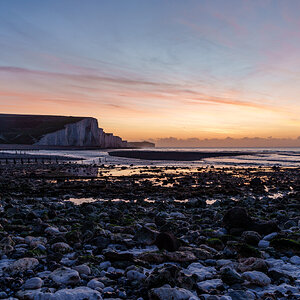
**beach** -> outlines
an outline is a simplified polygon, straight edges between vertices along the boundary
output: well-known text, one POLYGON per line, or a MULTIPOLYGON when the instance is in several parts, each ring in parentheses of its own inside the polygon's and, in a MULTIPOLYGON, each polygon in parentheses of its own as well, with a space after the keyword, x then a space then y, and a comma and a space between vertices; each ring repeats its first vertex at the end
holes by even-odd
POLYGON ((67 299, 68 295, 84 295, 93 299, 263 299, 299 299, 300 261, 299 201, 300 193, 299 168, 271 166, 256 167, 180 166, 149 166, 100 164, 81 164, 72 162, 56 163, 54 159, 52 163, 10 164, 0 164, 0 214, 1 218, 0 235, 0 298, 35 299, 67 299))

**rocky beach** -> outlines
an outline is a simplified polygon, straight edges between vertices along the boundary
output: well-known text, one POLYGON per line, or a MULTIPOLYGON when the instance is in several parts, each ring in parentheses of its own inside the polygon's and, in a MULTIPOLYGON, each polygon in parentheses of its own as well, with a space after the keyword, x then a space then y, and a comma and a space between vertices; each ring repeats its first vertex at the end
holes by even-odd
POLYGON ((0 164, 0 299, 31 299, 36 300, 83 299, 193 300, 300 299, 300 274, 300 185, 299 168, 267 167, 201 167, 143 166, 84 165, 72 162, 58 163, 0 164))

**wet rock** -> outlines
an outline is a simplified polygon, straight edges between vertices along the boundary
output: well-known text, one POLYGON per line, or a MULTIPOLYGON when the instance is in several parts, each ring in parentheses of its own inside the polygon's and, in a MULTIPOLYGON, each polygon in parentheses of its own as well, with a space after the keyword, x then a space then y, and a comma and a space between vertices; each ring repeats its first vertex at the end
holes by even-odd
POLYGON ((26 281, 24 285, 23 284, 24 289, 31 289, 29 290, 33 289, 37 289, 41 288, 43 284, 43 280, 41 278, 37 277, 32 277, 34 278, 31 278, 27 280, 26 281))
POLYGON ((189 265, 187 269, 191 274, 195 274, 200 282, 206 279, 211 279, 216 273, 216 269, 213 267, 206 267, 204 266, 200 263, 193 263, 189 265))
POLYGON ((244 282, 240 274, 233 269, 226 266, 221 269, 221 278, 223 282, 229 285, 237 284, 240 283, 244 282))
POLYGON ((189 262, 196 261, 197 259, 195 255, 190 251, 176 251, 174 252, 169 252, 165 254, 166 260, 169 261, 167 260, 174 262, 178 262, 182 263, 185 262, 189 262))
POLYGON ((297 226, 297 222, 294 220, 288 220, 288 221, 284 223, 283 227, 285 228, 283 229, 289 229, 289 228, 297 226))
POLYGON ((270 246, 280 251, 291 251, 295 253, 296 254, 300 253, 300 243, 294 240, 285 238, 275 238, 270 241, 270 246))
POLYGON ((147 245, 149 245, 153 244, 159 232, 156 231, 151 229, 146 226, 139 227, 136 231, 134 238, 137 242, 147 245))
POLYGON ((104 250, 103 253, 105 257, 107 260, 116 261, 133 261, 134 257, 134 255, 132 253, 126 252, 119 253, 119 252, 112 250, 104 250))
POLYGON ((278 233, 276 232, 274 232, 269 234, 265 236, 264 236, 263 240, 269 241, 276 237, 277 235, 278 237, 278 233))
POLYGON ((242 239, 243 239, 245 243, 255 246, 257 246, 259 241, 261 240, 261 238, 260 234, 254 231, 244 231, 242 235, 242 239))
POLYGON ((249 291, 238 290, 234 290, 236 291, 231 291, 227 294, 230 298, 231 296, 231 300, 254 300, 255 298, 255 296, 251 293, 247 292, 249 291))
POLYGON ((270 284, 271 283, 271 279, 268 276, 261 272, 257 271, 247 271, 249 272, 245 272, 242 274, 242 278, 254 285, 261 286, 266 286, 270 284))
POLYGON ((293 264, 298 265, 300 265, 300 257, 298 256, 294 256, 290 258, 290 262, 293 264))
POLYGON ((246 259, 241 259, 239 265, 238 263, 237 270, 239 270, 241 272, 253 271, 257 271, 266 272, 268 269, 268 264, 263 260, 264 259, 251 257, 246 259))
POLYGON ((76 287, 78 288, 70 289, 61 289, 54 293, 40 293, 36 295, 34 300, 86 300, 102 300, 101 294, 99 292, 88 287, 76 287))
POLYGON ((212 280, 207 280, 200 282, 197 283, 197 286, 200 291, 204 292, 208 292, 213 289, 216 289, 224 285, 221 279, 210 279, 212 280))
POLYGON ((267 235, 274 232, 279 231, 279 228, 276 222, 274 221, 258 221, 260 222, 255 222, 251 224, 249 229, 256 231, 261 234, 263 235, 267 235))
POLYGON ((54 243, 51 247, 51 248, 54 252, 63 253, 61 254, 67 253, 71 251, 72 251, 72 249, 67 243, 61 242, 56 242, 58 243, 54 243))
POLYGON ((7 271, 13 274, 25 272, 25 271, 34 269, 39 263, 39 261, 35 258, 21 258, 10 265, 8 266, 7 271))
POLYGON ((51 236, 61 235, 59 234, 61 234, 59 230, 60 229, 58 229, 54 227, 48 227, 45 229, 45 233, 51 236))
POLYGON ((69 268, 63 267, 57 269, 50 274, 50 278, 55 282, 58 284, 71 285, 77 284, 80 280, 80 278, 79 273, 75 270, 69 268))
POLYGON ((32 290, 21 290, 16 293, 16 297, 19 299, 24 300, 32 300, 36 299, 36 298, 38 295, 40 291, 40 289, 36 289, 32 290))
POLYGON ((258 247, 261 248, 268 248, 270 246, 270 242, 266 240, 260 240, 258 244, 258 247))
POLYGON ((172 288, 168 285, 158 288, 151 289, 148 295, 149 296, 149 300, 188 300, 195 299, 193 300, 200 299, 197 297, 191 292, 185 289, 179 288, 178 287, 172 288))
POLYGON ((227 230, 230 230, 231 234, 235 229, 237 233, 241 233, 244 231, 254 231, 259 233, 265 235, 278 231, 279 229, 275 221, 254 221, 248 214, 246 209, 241 207, 234 207, 226 212, 223 218, 223 222, 227 230))
POLYGON ((154 243, 160 250, 164 249, 168 251, 177 251, 180 245, 179 241, 176 238, 173 234, 165 232, 161 232, 163 233, 159 233, 156 238, 154 243))
POLYGON ((169 284, 172 286, 176 286, 189 289, 192 289, 196 282, 197 277, 192 274, 187 273, 179 267, 175 265, 168 264, 164 265, 165 266, 155 268, 146 279, 145 282, 145 286, 149 289, 155 287, 159 287, 164 284, 169 284))
POLYGON ((89 275, 91 274, 91 270, 89 266, 84 264, 82 265, 81 265, 73 267, 73 269, 77 271, 80 274, 89 275))
POLYGON ((242 207, 234 207, 226 212, 223 218, 223 222, 225 226, 225 228, 229 230, 233 228, 249 228, 249 225, 253 223, 252 219, 249 216, 246 209, 242 207))
POLYGON ((134 270, 129 270, 126 275, 126 276, 128 279, 134 281, 132 280, 142 281, 146 279, 146 275, 144 275, 144 274, 134 270))
POLYGON ((105 287, 103 283, 96 278, 95 278, 91 280, 90 280, 87 285, 89 288, 93 289, 97 289, 99 288, 103 289, 105 287))

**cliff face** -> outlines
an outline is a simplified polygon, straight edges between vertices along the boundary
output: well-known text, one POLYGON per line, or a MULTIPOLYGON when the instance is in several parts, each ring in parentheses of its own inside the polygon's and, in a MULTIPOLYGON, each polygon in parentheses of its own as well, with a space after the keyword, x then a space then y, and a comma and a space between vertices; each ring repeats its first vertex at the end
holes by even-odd
POLYGON ((8 115, 0 114, 0 144, 20 144, 44 146, 65 146, 88 147, 115 148, 120 148, 127 147, 127 142, 122 140, 121 138, 110 133, 105 133, 102 128, 98 128, 98 121, 94 118, 54 116, 13 115, 8 115))
POLYGON ((46 145, 57 146, 95 146, 103 148, 122 148, 127 146, 127 142, 122 140, 120 137, 105 133, 102 128, 99 128, 97 120, 93 118, 85 118, 78 122, 70 124, 65 125, 64 129, 51 133, 45 135, 34 145, 48 146, 46 145))

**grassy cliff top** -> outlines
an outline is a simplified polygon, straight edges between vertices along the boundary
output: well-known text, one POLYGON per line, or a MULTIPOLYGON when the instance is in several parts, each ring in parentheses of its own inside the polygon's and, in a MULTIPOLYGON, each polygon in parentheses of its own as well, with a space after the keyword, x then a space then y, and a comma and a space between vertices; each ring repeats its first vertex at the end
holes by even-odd
POLYGON ((59 116, 35 115, 28 115, 6 114, 0 114, 0 144, 33 144, 39 140, 43 135, 63 129, 65 125, 78 122, 86 118, 83 117, 59 116))

